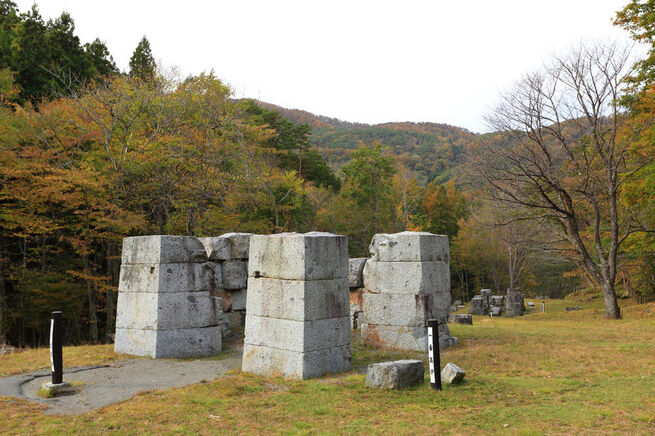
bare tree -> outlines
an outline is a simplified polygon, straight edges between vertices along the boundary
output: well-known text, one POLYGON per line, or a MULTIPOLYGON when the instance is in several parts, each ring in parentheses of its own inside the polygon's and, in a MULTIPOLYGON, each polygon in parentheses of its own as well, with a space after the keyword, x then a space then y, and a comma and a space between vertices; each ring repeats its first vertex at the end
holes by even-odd
POLYGON ((557 57, 542 71, 527 75, 501 97, 501 102, 488 118, 489 125, 501 132, 482 144, 471 157, 477 174, 488 188, 491 199, 515 211, 516 219, 529 219, 544 225, 548 229, 552 249, 560 251, 576 263, 603 291, 606 318, 616 319, 621 317, 615 291, 619 246, 630 234, 643 228, 636 221, 636 215, 629 209, 619 209, 618 202, 624 182, 653 159, 638 157, 619 133, 626 116, 618 103, 631 70, 630 50, 616 45, 596 45, 579 47, 564 57, 557 57))

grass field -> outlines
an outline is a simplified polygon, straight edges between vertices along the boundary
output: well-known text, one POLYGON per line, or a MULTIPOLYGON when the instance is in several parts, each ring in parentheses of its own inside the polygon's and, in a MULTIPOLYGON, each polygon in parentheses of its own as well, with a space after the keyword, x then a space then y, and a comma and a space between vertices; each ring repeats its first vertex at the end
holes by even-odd
MULTIPOLYGON (((442 365, 452 361, 467 371, 466 382, 437 392, 430 389, 428 379, 423 386, 401 391, 379 391, 365 388, 365 375, 357 372, 311 381, 289 381, 263 378, 237 372, 216 381, 165 391, 145 392, 127 401, 76 417, 42 415, 42 406, 7 398, 0 398, 0 432, 14 434, 57 433, 160 434, 198 433, 288 434, 655 434, 655 304, 623 307, 624 320, 604 321, 601 301, 556 300, 547 302, 547 313, 536 312, 515 319, 474 317, 474 326, 454 325, 450 328, 461 344, 442 353, 442 365), (582 306, 585 310, 565 313, 565 306, 582 306)), ((30 350, 0 358, 0 375, 42 369, 48 362, 47 350, 30 350)), ((67 364, 88 364, 105 362, 122 357, 113 355, 109 346, 67 348, 64 359, 67 364)), ((425 358, 422 354, 384 351, 360 346, 355 338, 353 361, 354 367, 361 367, 370 362, 408 357, 425 358)))

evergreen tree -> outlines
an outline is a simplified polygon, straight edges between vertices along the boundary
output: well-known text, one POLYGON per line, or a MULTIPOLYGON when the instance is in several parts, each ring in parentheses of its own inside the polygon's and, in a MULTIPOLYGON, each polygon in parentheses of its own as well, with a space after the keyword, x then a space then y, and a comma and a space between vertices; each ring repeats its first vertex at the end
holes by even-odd
POLYGON ((131 76, 144 80, 150 80, 155 76, 156 70, 156 63, 153 57, 148 39, 144 36, 137 46, 129 62, 131 76))

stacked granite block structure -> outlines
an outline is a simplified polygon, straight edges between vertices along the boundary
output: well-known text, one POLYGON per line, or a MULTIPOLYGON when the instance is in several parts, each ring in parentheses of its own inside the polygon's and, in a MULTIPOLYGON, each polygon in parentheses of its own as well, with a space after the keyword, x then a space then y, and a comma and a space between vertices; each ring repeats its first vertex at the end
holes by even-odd
POLYGON ((506 296, 505 295, 506 315, 508 317, 512 317, 521 316, 525 313, 524 296, 518 288, 508 288, 506 296))
POLYGON ((444 347, 455 344, 457 339, 450 336, 446 321, 450 312, 451 296, 450 291, 449 246, 447 236, 433 234, 425 232, 403 232, 394 234, 378 234, 374 236, 370 246, 371 257, 365 264, 363 272, 363 283, 366 291, 363 295, 364 322, 361 326, 361 336, 364 343, 377 346, 409 350, 427 351, 427 320, 432 318, 440 320, 439 334, 440 346, 444 347))
POLYGON ((306 234, 290 233, 252 236, 250 242, 249 274, 244 347, 242 371, 268 376, 279 375, 288 378, 308 378, 321 376, 325 374, 347 371, 351 368, 351 351, 349 305, 348 257, 347 238, 327 233, 311 232, 306 234))
POLYGON ((352 329, 358 329, 363 321, 363 295, 366 291, 363 285, 363 272, 364 266, 368 258, 351 258, 349 261, 349 276, 348 274, 350 293, 350 309, 351 325, 352 329))
POLYGON ((500 295, 493 295, 489 297, 490 309, 490 314, 493 316, 499 316, 503 313, 504 301, 504 296, 500 295))
POLYGON ((228 233, 217 237, 209 237, 199 238, 205 248, 209 260, 220 264, 222 275, 221 285, 214 292, 215 296, 221 297, 224 311, 232 327, 243 325, 245 320, 249 248, 251 233, 228 233))
POLYGON ((480 295, 476 295, 471 299, 470 306, 470 314, 482 316, 488 314, 489 307, 486 298, 480 295))
POLYGON ((214 291, 222 287, 221 265, 208 260, 204 246, 197 238, 184 236, 141 236, 124 238, 118 297, 115 343, 115 352, 157 358, 177 358, 215 354, 222 350, 222 331, 224 320, 221 298, 213 295, 214 291))

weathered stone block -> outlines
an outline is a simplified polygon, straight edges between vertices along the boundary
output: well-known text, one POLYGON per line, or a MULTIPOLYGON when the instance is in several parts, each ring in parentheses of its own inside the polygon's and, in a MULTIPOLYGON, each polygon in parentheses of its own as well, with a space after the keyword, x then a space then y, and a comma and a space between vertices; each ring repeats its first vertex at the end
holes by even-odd
POLYGON ((419 360, 401 360, 397 361, 368 364, 366 385, 373 388, 388 389, 400 389, 417 385, 424 382, 424 375, 425 371, 423 362, 419 360))
POLYGON ((406 231, 401 233, 389 234, 375 234, 369 247, 372 258, 377 261, 390 262, 440 261, 449 262, 449 248, 448 237, 444 235, 437 235, 426 232, 414 232, 406 231))
POLYGON ((119 292, 117 303, 116 324, 118 328, 165 330, 183 328, 194 328, 221 325, 223 314, 221 299, 210 295, 208 291, 198 292, 156 293, 147 293, 133 292, 127 293, 119 292))
POLYGON ((347 238, 343 236, 320 232, 310 232, 305 234, 293 233, 285 233, 269 235, 253 235, 250 240, 249 277, 263 277, 296 280, 328 280, 348 277, 348 259, 347 238))
POLYGON ((473 320, 471 315, 467 314, 452 314, 448 319, 448 323, 472 325, 473 324, 473 320))
POLYGON ((248 259, 249 255, 250 239, 253 234, 249 233, 237 233, 234 232, 221 235, 222 238, 226 238, 230 240, 231 254, 231 259, 248 259))
POLYGON ((347 371, 351 370, 351 345, 321 349, 307 352, 301 352, 254 345, 245 343, 244 346, 242 371, 267 376, 282 376, 286 378, 293 378, 304 379, 323 376, 327 374, 347 371))
POLYGON ((441 261, 419 262, 381 262, 370 260, 365 264, 363 272, 364 287, 368 290, 375 293, 416 294, 423 294, 444 292, 450 293, 450 272, 448 263, 441 261))
MULTIPOLYGON (((363 323, 361 327, 361 337, 364 344, 387 348, 420 351, 427 351, 427 327, 390 326, 382 325, 375 325, 363 323)), ((449 330, 446 324, 439 324, 439 335, 440 347, 443 348, 457 344, 457 338, 450 336, 449 330)))
POLYGON ((222 288, 222 277, 220 264, 212 262, 202 263, 145 264, 131 264, 121 265, 119 283, 119 293, 140 292, 151 292, 158 293, 181 292, 212 291, 222 288))
POLYGON ((525 311, 524 301, 524 297, 520 290, 515 288, 508 288, 505 300, 506 317, 522 316, 525 311))
POLYGON ((365 310, 365 322, 369 324, 382 325, 408 326, 425 327, 428 319, 438 319, 445 324, 450 308, 450 293, 427 294, 378 294, 368 293, 363 295, 363 299, 365 310))
POLYGON ((486 300, 481 296, 474 296, 470 303, 470 313, 474 315, 478 315, 482 316, 487 314, 488 310, 488 306, 486 304, 486 300))
POLYGON ((209 260, 215 261, 219 261, 228 260, 232 259, 231 252, 231 243, 230 239, 222 236, 217 237, 208 237, 198 238, 202 243, 207 253, 209 260))
POLYGON ((349 288, 361 288, 363 285, 363 279, 362 275, 364 266, 366 262, 369 258, 350 258, 349 261, 349 273, 348 277, 349 281, 349 288))
POLYGON ((241 260, 230 260, 222 262, 222 268, 223 288, 230 290, 234 290, 246 288, 247 284, 247 270, 246 263, 241 260))
POLYGON ((180 263, 207 262, 207 255, 204 245, 198 238, 189 236, 180 236, 152 235, 150 236, 140 236, 124 238, 122 252, 122 264, 157 264, 180 263))
POLYGON ((182 358, 213 355, 222 351, 222 334, 220 325, 210 327, 168 330, 151 330, 120 328, 116 328, 115 343, 114 349, 116 353, 150 357, 155 358, 182 358))
POLYGON ((490 305, 493 306, 503 306, 504 302, 504 296, 500 295, 494 295, 489 297, 490 299, 490 305))
POLYGON ((490 289, 481 289, 480 294, 480 295, 485 296, 491 296, 492 290, 490 289))
POLYGON ((465 376, 465 371, 458 366, 452 363, 447 363, 445 367, 441 370, 441 379, 443 383, 448 384, 454 384, 460 382, 465 376))
POLYGON ((233 311, 242 310, 246 310, 247 304, 247 289, 240 289, 236 290, 228 291, 232 303, 231 308, 233 311))
POLYGON ((500 316, 502 313, 502 306, 492 306, 490 309, 490 314, 493 316, 500 316))
POLYGON ((276 279, 263 277, 257 278, 251 276, 248 280, 248 290, 247 313, 258 316, 299 321, 307 321, 331 318, 342 318, 349 316, 349 297, 348 278, 343 278, 328 280, 315 280, 309 281, 276 279))
POLYGON ((350 345, 350 323, 348 315, 340 318, 331 318, 308 321, 301 321, 263 317, 253 315, 247 309, 244 343, 293 351, 306 352, 327 348, 350 345))

